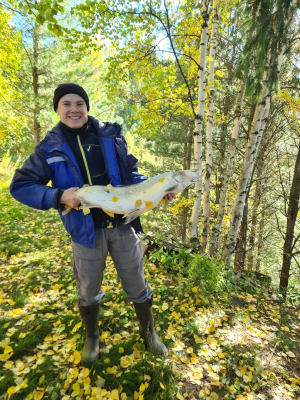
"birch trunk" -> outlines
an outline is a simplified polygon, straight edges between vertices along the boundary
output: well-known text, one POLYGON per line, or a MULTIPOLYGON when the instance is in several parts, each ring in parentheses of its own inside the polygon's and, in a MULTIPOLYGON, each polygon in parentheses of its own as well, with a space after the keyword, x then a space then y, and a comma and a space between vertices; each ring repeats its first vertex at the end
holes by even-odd
POLYGON ((249 190, 254 165, 254 161, 259 147, 262 133, 261 128, 261 124, 267 104, 269 104, 270 98, 267 89, 261 97, 261 99, 257 106, 255 111, 251 133, 244 158, 244 163, 238 189, 236 194, 232 217, 230 225, 229 238, 226 247, 226 260, 229 265, 231 262, 233 252, 234 254, 236 243, 238 230, 241 222, 246 196, 249 190))
POLYGON ((247 238, 248 218, 248 199, 247 197, 245 204, 243 212, 243 217, 241 222, 239 236, 237 242, 236 250, 235 255, 234 269, 237 271, 243 271, 244 269, 246 253, 247 238))
POLYGON ((231 141, 229 152, 227 168, 221 192, 218 212, 217 219, 216 223, 214 227, 210 245, 210 255, 214 255, 218 246, 218 242, 221 225, 222 225, 225 213, 226 199, 228 188, 229 180, 231 176, 232 172, 233 164, 236 148, 236 143, 238 138, 239 130, 241 122, 242 106, 245 90, 245 84, 244 82, 238 95, 236 108, 235 111, 235 115, 234 124, 232 132, 231 141))
MULTIPOLYGON (((183 169, 186 170, 190 169, 191 167, 192 152, 193 132, 191 132, 188 136, 185 143, 184 144, 184 156, 183 169)), ((184 205, 182 213, 182 219, 181 236, 183 240, 186 240, 187 235, 188 215, 189 211, 189 207, 184 205)), ((189 196, 189 188, 182 193, 182 194, 185 199, 188 200, 189 196)))
POLYGON ((213 0, 213 18, 212 25, 210 42, 209 65, 209 91, 208 112, 206 128, 206 166, 204 186, 203 212, 202 227, 202 250, 205 251, 207 246, 207 240, 209 229, 210 203, 210 186, 213 160, 212 159, 212 151, 213 153, 212 142, 213 116, 215 94, 214 75, 215 64, 216 44, 216 38, 218 22, 218 0, 213 0))
MULTIPOLYGON (((264 148, 265 142, 264 138, 265 138, 264 134, 262 139, 264 142, 262 145, 262 150, 258 159, 256 177, 257 177, 254 197, 253 204, 251 227, 249 241, 248 267, 251 271, 254 267, 254 263, 253 262, 254 258, 254 254, 253 252, 256 241, 257 233, 257 220, 259 215, 258 210, 262 193, 262 182, 261 178, 263 170, 264 162, 264 148)), ((262 130, 264 130, 266 123, 262 123, 262 130)))
POLYGON ((288 286, 292 256, 293 251, 294 247, 293 240, 294 242, 294 232, 297 215, 299 211, 300 187, 300 143, 298 149, 298 154, 296 160, 292 185, 290 193, 288 210, 287 217, 287 223, 285 240, 283 250, 283 259, 280 280, 280 288, 286 295, 286 290, 288 286))
POLYGON ((38 29, 38 24, 36 21, 35 24, 33 38, 33 54, 32 77, 32 84, 34 95, 33 121, 34 142, 34 146, 40 143, 40 138, 41 126, 38 118, 41 110, 39 103, 39 83, 38 62, 38 58, 39 54, 38 43, 39 38, 38 29))
POLYGON ((191 223, 191 241, 197 241, 197 226, 201 209, 202 193, 202 133, 205 104, 205 89, 206 83, 205 79, 206 59, 206 55, 208 39, 209 3, 210 5, 210 0, 203 0, 202 5, 202 29, 199 53, 199 63, 200 67, 198 70, 198 96, 197 117, 195 121, 194 144, 194 148, 195 168, 199 170, 201 176, 200 180, 196 182, 195 188, 196 196, 192 212, 191 223))

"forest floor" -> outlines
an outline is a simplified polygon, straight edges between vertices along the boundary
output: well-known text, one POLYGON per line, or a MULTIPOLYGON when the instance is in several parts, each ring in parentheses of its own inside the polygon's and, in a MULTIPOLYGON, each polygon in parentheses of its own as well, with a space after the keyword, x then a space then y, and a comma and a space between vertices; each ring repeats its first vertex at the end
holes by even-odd
POLYGON ((239 292, 237 297, 244 298, 246 304, 242 307, 232 306, 232 295, 229 291, 203 296, 197 285, 185 284, 184 277, 179 280, 177 274, 170 273, 158 263, 154 263, 145 258, 146 275, 155 294, 154 309, 156 330, 170 351, 167 357, 158 357, 146 351, 138 333, 138 325, 132 305, 127 301, 111 261, 108 261, 103 284, 106 296, 100 308, 100 324, 101 348, 99 360, 90 370, 80 365, 80 352, 84 342, 84 331, 77 308, 76 287, 72 272, 71 243, 55 211, 40 212, 18 204, 9 195, 7 182, 1 182, 0 187, 0 365, 0 399, 53 399, 119 399, 124 400, 191 399, 300 399, 300 330, 299 307, 281 303, 270 295, 262 295, 239 292))

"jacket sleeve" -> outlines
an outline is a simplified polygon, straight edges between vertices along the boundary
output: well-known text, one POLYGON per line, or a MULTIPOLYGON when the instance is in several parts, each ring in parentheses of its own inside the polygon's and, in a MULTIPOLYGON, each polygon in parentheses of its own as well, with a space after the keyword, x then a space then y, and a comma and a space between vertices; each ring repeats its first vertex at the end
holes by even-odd
POLYGON ((30 207, 42 210, 46 210, 52 208, 57 208, 58 195, 59 195, 61 189, 54 189, 47 185, 52 178, 52 173, 42 153, 37 148, 34 153, 26 160, 22 167, 16 170, 10 186, 10 193, 16 200, 30 207))

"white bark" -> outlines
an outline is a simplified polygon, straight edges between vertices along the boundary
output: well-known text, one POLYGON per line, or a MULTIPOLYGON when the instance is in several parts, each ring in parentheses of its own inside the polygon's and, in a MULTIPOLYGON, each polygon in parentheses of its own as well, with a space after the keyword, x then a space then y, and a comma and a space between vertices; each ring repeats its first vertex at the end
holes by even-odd
POLYGON ((227 168, 224 179, 220 196, 218 214, 216 223, 214 227, 210 245, 210 254, 214 255, 218 246, 218 242, 220 229, 224 219, 226 202, 226 198, 228 190, 229 181, 232 173, 234 157, 235 157, 237 138, 238 140, 239 131, 241 123, 242 105, 244 97, 245 89, 245 83, 243 83, 241 88, 238 94, 236 107, 235 112, 235 116, 234 123, 232 131, 231 140, 228 159, 227 168))
POLYGON ((202 250, 205 251, 207 246, 207 240, 209 229, 210 199, 210 187, 212 167, 213 160, 212 155, 213 151, 212 144, 213 116, 215 93, 214 73, 215 69, 216 40, 217 29, 218 25, 218 0, 213 0, 213 17, 210 42, 209 65, 209 92, 208 111, 206 129, 206 165, 204 189, 203 209, 202 230, 202 250))
POLYGON ((202 133, 205 104, 205 89, 206 83, 205 79, 206 59, 206 55, 208 39, 209 3, 210 5, 210 0, 203 0, 202 5, 202 30, 199 53, 199 63, 200 67, 198 71, 198 96, 197 117, 195 121, 194 146, 194 159, 195 168, 199 170, 201 176, 200 180, 196 182, 195 188, 196 196, 192 212, 191 223, 192 224, 191 231, 191 239, 197 239, 197 225, 201 209, 202 193, 202 133))
POLYGON ((244 158, 244 163, 241 175, 238 189, 236 194, 230 226, 229 237, 226 247, 227 249, 226 260, 230 265, 232 256, 235 249, 238 231, 243 214, 243 210, 245 202, 246 195, 249 189, 249 183, 250 183, 255 159, 258 148, 257 144, 259 135, 261 133, 260 128, 266 104, 268 93, 269 92, 265 91, 256 107, 250 136, 244 158))

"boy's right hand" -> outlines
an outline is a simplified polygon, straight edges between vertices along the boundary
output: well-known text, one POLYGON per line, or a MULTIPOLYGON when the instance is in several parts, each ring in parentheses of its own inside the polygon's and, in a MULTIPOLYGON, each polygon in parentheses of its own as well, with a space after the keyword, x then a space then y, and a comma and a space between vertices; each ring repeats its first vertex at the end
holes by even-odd
POLYGON ((76 190, 80 189, 78 188, 80 187, 72 187, 74 188, 70 188, 64 191, 62 197, 61 195, 60 203, 65 205, 71 208, 73 208, 79 205, 81 202, 80 198, 76 195, 76 190))

